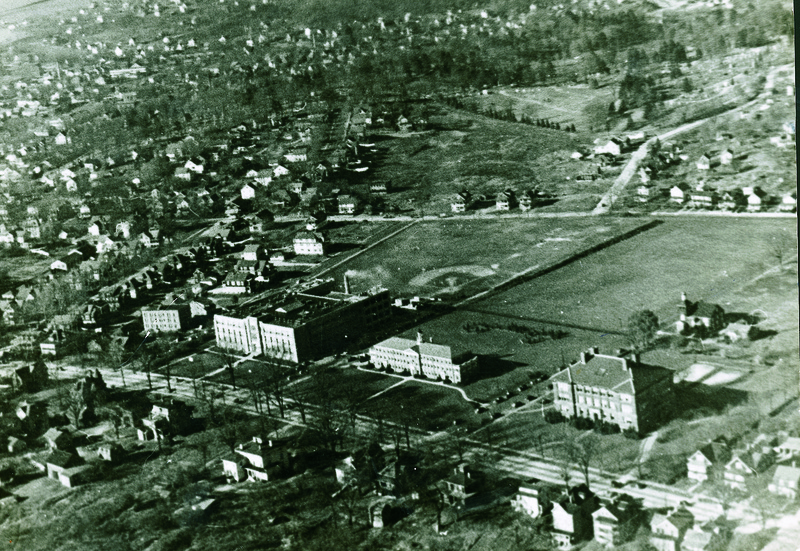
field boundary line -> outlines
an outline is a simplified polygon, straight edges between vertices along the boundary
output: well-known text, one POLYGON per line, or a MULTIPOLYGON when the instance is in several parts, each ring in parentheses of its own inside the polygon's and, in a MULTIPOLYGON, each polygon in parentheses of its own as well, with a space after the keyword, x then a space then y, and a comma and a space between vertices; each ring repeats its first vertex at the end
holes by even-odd
POLYGON ((415 225, 419 220, 415 220, 408 224, 370 244, 364 248, 360 249, 350 256, 330 266, 315 274, 315 277, 319 277, 334 270, 344 264, 352 260, 380 244, 415 225))
POLYGON ((537 270, 526 270, 502 282, 483 292, 463 300, 455 304, 454 308, 462 307, 478 299, 485 299, 497 293, 506 291, 516 286, 562 268, 576 261, 645 232, 662 224, 661 220, 653 220, 633 229, 573 254, 562 260, 537 270))

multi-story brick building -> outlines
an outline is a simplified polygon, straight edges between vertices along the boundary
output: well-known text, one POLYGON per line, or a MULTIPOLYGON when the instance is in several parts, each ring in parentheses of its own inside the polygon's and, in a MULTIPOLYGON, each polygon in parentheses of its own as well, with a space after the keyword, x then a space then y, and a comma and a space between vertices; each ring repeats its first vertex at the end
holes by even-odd
POLYGON ((240 318, 218 315, 214 319, 215 331, 218 346, 248 354, 261 354, 296 363, 324 356, 347 347, 349 343, 356 342, 362 333, 387 320, 392 313, 388 290, 377 289, 361 295, 330 291, 329 281, 325 284, 286 294, 261 309, 258 314, 240 318))
POLYGON ((191 317, 190 307, 187 303, 183 305, 177 305, 167 308, 161 308, 156 310, 142 309, 142 320, 145 331, 150 331, 155 333, 164 332, 174 332, 182 330, 186 328, 191 317))
POLYGON ((214 317, 214 324, 217 346, 228 350, 240 352, 244 354, 261 354, 262 350, 257 318, 250 316, 240 318, 216 314, 214 317))
POLYGON ((371 362, 375 367, 389 368, 397 372, 407 372, 413 375, 423 375, 428 378, 446 380, 456 383, 469 378, 477 368, 478 360, 475 355, 467 351, 460 351, 454 352, 450 346, 428 343, 422 341, 422 336, 418 333, 416 340, 397 337, 392 337, 371 347, 369 353, 371 362))
POLYGON ((568 418, 585 418, 596 422, 600 421, 619 426, 621 430, 631 429, 640 432, 648 430, 659 422, 670 409, 673 386, 673 373, 666 368, 641 364, 635 354, 624 357, 599 354, 594 347, 582 353, 579 361, 554 375, 551 379, 554 392, 555 410, 568 418))

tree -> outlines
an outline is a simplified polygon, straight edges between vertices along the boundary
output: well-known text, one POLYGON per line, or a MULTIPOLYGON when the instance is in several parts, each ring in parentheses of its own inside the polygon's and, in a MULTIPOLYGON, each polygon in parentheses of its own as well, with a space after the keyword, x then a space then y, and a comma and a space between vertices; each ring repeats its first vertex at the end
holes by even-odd
POLYGON ((590 465, 593 462, 598 451, 599 443, 599 437, 593 433, 590 433, 579 440, 576 438, 567 442, 568 449, 567 451, 573 464, 583 473, 586 486, 590 488, 590 465))
POLYGON ((75 428, 80 428, 81 426, 84 413, 87 409, 87 405, 81 393, 77 392, 71 392, 67 401, 64 413, 75 428))
POLYGON ((631 315, 628 321, 628 338, 631 345, 638 349, 645 349, 651 345, 658 329, 659 323, 657 316, 652 311, 646 310, 642 310, 631 315))
POLYGON ((786 231, 775 232, 775 233, 769 237, 768 248, 770 256, 776 260, 781 268, 785 261, 796 253, 797 245, 797 241, 793 235, 786 231))
POLYGON ((124 417, 124 413, 121 407, 115 404, 116 405, 108 405, 100 410, 101 417, 111 422, 115 430, 116 439, 120 439, 120 429, 122 426, 124 417))
POLYGON ((161 357, 163 353, 163 349, 161 343, 154 337, 152 337, 148 334, 139 349, 139 361, 142 369, 146 372, 149 390, 153 389, 151 373, 157 362, 161 357))

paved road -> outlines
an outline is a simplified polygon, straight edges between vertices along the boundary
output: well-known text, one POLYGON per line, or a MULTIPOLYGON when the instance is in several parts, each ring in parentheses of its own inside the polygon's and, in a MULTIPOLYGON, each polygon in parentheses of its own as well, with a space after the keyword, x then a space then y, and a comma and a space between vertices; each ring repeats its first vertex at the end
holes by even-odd
MULTIPOLYGON (((710 117, 689 123, 649 139, 632 155, 630 160, 607 193, 601 199, 593 214, 607 214, 611 207, 618 199, 634 174, 638 171, 639 163, 645 159, 651 145, 657 140, 664 142, 675 136, 692 130, 719 116, 715 115, 710 117)), ((774 79, 776 74, 787 69, 791 65, 785 65, 772 68, 767 75, 765 90, 755 99, 722 114, 729 114, 751 107, 762 100, 774 86, 774 79)))
MULTIPOLYGON (((718 500, 696 493, 691 494, 673 487, 647 481, 628 480, 622 488, 614 488, 611 483, 619 478, 618 474, 590 467, 590 483, 594 491, 607 494, 621 491, 643 499, 646 507, 676 506, 683 502, 689 502, 689 508, 700 521, 718 517, 723 511, 718 500)), ((462 440, 470 448, 465 457, 484 457, 488 454, 499 454, 494 467, 518 478, 534 478, 556 484, 563 484, 563 468, 556 459, 544 457, 528 452, 523 452, 503 446, 490 446, 469 436, 462 440)), ((244 389, 233 390, 230 385, 205 382, 206 386, 214 386, 224 391, 224 402, 252 414, 257 412, 248 391, 244 389)), ((449 437, 443 432, 428 432, 411 427, 409 437, 413 445, 420 446, 436 445, 449 437)), ((195 398, 193 380, 182 377, 171 377, 172 395, 195 398)), ((145 373, 125 370, 126 388, 148 388, 147 377, 145 373)), ((373 433, 378 422, 363 415, 356 415, 357 431, 373 433)), ((119 372, 100 368, 101 373, 109 385, 122 387, 122 378, 119 372)), ((305 426, 298 412, 289 406, 282 421, 291 425, 305 426)), ((84 370, 75 366, 63 366, 55 372, 64 379, 77 376, 84 370)), ((166 381, 162 374, 152 373, 154 391, 166 392, 166 381)), ((758 521, 758 514, 745 506, 738 513, 744 521, 758 521)), ((577 483, 584 481, 584 474, 576 469, 570 469, 570 482, 577 483)), ((308 420, 313 420, 315 408, 311 407, 306 415, 308 420)), ((383 423, 388 428, 403 428, 393 423, 383 423)), ((291 405, 292 400, 287 398, 286 403, 291 405)))

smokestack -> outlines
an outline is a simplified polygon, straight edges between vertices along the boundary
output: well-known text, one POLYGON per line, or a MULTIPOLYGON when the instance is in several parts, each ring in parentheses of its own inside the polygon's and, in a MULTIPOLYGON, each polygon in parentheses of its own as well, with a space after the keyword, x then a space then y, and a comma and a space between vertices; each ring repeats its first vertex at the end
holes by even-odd
POLYGON ((349 287, 349 280, 347 274, 345 273, 343 277, 344 283, 344 293, 346 294, 350 294, 349 287))
POLYGON ((423 335, 421 331, 418 331, 417 334, 417 344, 420 345, 423 343, 423 335))

